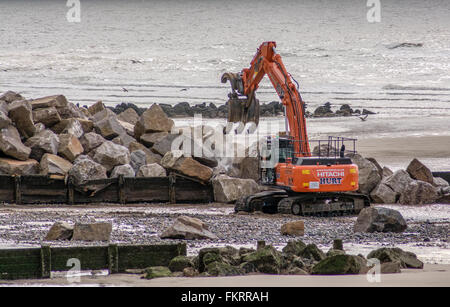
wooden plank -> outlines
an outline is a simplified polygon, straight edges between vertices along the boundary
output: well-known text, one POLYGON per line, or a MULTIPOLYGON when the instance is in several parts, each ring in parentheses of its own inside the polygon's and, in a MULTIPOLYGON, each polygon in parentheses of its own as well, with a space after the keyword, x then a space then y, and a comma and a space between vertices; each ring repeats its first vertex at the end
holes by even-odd
POLYGON ((126 196, 127 203, 134 202, 169 202, 169 177, 156 177, 152 178, 148 177, 137 177, 135 178, 124 178, 124 192, 126 196))
POLYGON ((206 185, 188 179, 178 177, 175 184, 176 188, 175 189, 176 198, 177 202, 213 202, 213 191, 211 183, 206 185))
POLYGON ((108 269, 108 246, 90 246, 88 247, 68 247, 52 248, 51 251, 52 267, 52 271, 65 271, 70 269, 67 265, 67 261, 72 258, 77 258, 80 262, 81 270, 95 270, 108 269))
POLYGON ((101 202, 112 203, 119 203, 118 191, 116 181, 104 189, 94 194, 83 193, 75 189, 74 192, 74 203, 97 203, 101 202))
POLYGON ((22 204, 21 195, 20 182, 21 184, 21 176, 16 176, 14 177, 15 197, 15 202, 17 205, 21 205, 22 204))
POLYGON ((41 267, 41 248, 30 248, 28 249, 14 249, 0 250, 0 279, 40 278, 42 274, 41 267))
POLYGON ((11 176, 0 175, 0 202, 13 203, 15 202, 14 184, 13 177, 11 176))
POLYGON ((166 266, 169 264, 170 260, 179 255, 186 255, 186 243, 179 243, 181 244, 153 245, 131 246, 126 246, 124 245, 118 246, 119 259, 118 272, 123 272, 127 269, 135 269, 144 268, 152 266, 166 266))
POLYGON ((51 272, 51 251, 50 246, 41 246, 41 277, 44 278, 50 278, 51 272))
POLYGON ((63 179, 51 178, 47 176, 22 176, 20 185, 21 187, 21 195, 22 203, 26 204, 41 203, 66 203, 66 198, 67 191, 66 185, 63 179))

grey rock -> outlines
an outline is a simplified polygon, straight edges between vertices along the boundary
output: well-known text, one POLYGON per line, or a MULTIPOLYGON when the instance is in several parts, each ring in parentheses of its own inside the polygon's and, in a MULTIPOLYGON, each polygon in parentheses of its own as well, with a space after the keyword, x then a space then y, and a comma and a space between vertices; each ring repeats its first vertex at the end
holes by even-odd
POLYGON ((90 132, 85 134, 80 138, 80 142, 83 148, 85 153, 88 153, 95 149, 101 145, 106 141, 102 136, 94 132, 90 132))
POLYGON ((31 104, 33 111, 34 109, 56 107, 60 108, 65 106, 69 103, 68 102, 65 96, 61 95, 55 95, 51 96, 48 96, 32 100, 31 104))
POLYGON ((139 140, 141 135, 146 133, 159 132, 170 132, 174 124, 173 120, 169 119, 162 109, 158 104, 154 104, 144 112, 140 117, 137 123, 136 123, 134 131, 136 140, 139 140))
POLYGON ((115 166, 122 165, 130 163, 130 155, 129 150, 125 147, 114 143, 110 141, 106 141, 101 145, 94 150, 93 160, 99 163, 105 167, 107 171, 111 171, 115 166))
POLYGON ((80 142, 77 137, 71 134, 60 134, 59 137, 59 141, 60 141, 58 149, 58 154, 65 158, 66 159, 72 162, 81 154, 85 151, 84 150, 80 142))
POLYGON ((408 166, 406 171, 410 174, 411 178, 429 183, 429 184, 433 184, 433 176, 431 171, 422 163, 418 160, 417 159, 413 159, 408 166))
POLYGON ((354 232, 395 232, 399 233, 404 231, 408 228, 406 222, 401 214, 397 211, 392 209, 377 207, 370 207, 362 209, 360 213, 354 226, 354 232))
POLYGON ((149 164, 141 166, 136 176, 137 177, 165 177, 167 176, 166 171, 163 167, 156 163, 151 163, 153 164, 149 164))
POLYGON ((69 172, 73 165, 68 161, 56 155, 46 153, 48 154, 44 154, 40 162, 41 172, 42 174, 49 175, 59 175, 64 176, 69 172))
POLYGON ((125 177, 134 177, 135 175, 134 169, 128 164, 124 164, 126 165, 120 165, 113 168, 110 178, 116 178, 120 176, 118 175, 121 175, 125 177))
POLYGON ((181 216, 176 219, 173 225, 168 228, 159 236, 163 239, 167 238, 174 239, 185 239, 189 240, 202 239, 217 239, 216 235, 209 231, 208 227, 205 223, 198 219, 185 216, 181 216))
POLYGON ((19 161, 14 159, 6 158, 0 158, 0 175, 34 175, 39 174, 39 164, 35 159, 30 159, 23 161, 19 161))
POLYGON ((417 259, 417 256, 413 253, 405 251, 399 248, 381 248, 371 252, 367 255, 367 259, 375 258, 379 259, 381 263, 396 262, 400 263, 402 268, 416 268, 423 269, 423 262, 417 259))
POLYGON ((396 203, 397 197, 397 193, 393 191, 393 190, 382 181, 377 186, 370 194, 370 196, 374 203, 392 204, 396 203))
POLYGON ((418 180, 412 180, 406 187, 400 197, 399 201, 401 204, 412 205, 430 204, 435 202, 439 197, 438 193, 438 189, 431 184, 430 183, 418 180))
POLYGON ((32 115, 34 123, 41 123, 45 125, 46 127, 50 127, 60 122, 61 118, 55 107, 49 107, 47 108, 42 108, 36 109, 32 111, 32 115))
POLYGON ((20 135, 18 131, 14 126, 11 125, 7 127, 0 130, 0 150, 6 155, 23 161, 28 159, 31 152, 31 149, 22 143, 20 135))
POLYGON ((73 234, 72 241, 109 241, 111 236, 112 228, 112 224, 105 222, 99 222, 95 223, 91 223, 87 224, 80 223, 76 223, 73 230, 73 234))
POLYGON ((0 95, 0 101, 4 101, 9 104, 17 100, 23 100, 24 98, 19 94, 15 92, 11 91, 8 91, 0 95))
POLYGON ((72 238, 74 229, 73 225, 71 225, 65 222, 55 222, 50 229, 44 239, 44 241, 69 240, 72 238))
POLYGON ((254 180, 250 179, 231 178, 231 177, 224 175, 219 175, 211 180, 213 186, 214 194, 214 198, 216 202, 229 203, 238 200, 239 198, 254 194, 259 191, 258 185, 254 180))
POLYGON ((358 166, 359 174, 359 191, 364 194, 369 195, 372 190, 376 187, 381 180, 381 176, 378 169, 375 164, 364 158, 358 154, 353 154, 349 157, 351 157, 352 162, 358 166))
POLYGON ((107 175, 107 170, 101 165, 93 161, 88 158, 83 158, 76 161, 71 169, 70 168, 69 174, 74 180, 74 184, 79 186, 84 184, 91 180, 100 179, 104 179, 108 178, 107 175))
POLYGON ((59 143, 59 137, 49 129, 43 131, 36 134, 32 137, 27 140, 24 145, 31 148, 30 158, 40 161, 42 157, 45 153, 49 153, 55 155, 58 153, 59 143))
POLYGON ((34 135, 36 129, 34 125, 31 106, 29 102, 25 100, 17 100, 8 105, 9 111, 9 117, 14 123, 16 127, 19 132, 23 137, 28 138, 34 135))

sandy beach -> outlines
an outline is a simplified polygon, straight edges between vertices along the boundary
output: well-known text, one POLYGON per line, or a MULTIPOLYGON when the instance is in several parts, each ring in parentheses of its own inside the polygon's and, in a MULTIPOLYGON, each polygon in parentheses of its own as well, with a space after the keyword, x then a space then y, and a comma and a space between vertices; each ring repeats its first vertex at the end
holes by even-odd
POLYGON ((264 275, 238 276, 239 277, 201 277, 189 278, 181 277, 173 278, 141 279, 139 275, 132 274, 96 275, 82 276, 79 283, 71 283, 66 278, 62 277, 52 279, 34 280, 0 281, 0 287, 13 285, 18 286, 81 286, 104 287, 112 286, 135 287, 250 287, 361 287, 446 287, 450 286, 450 265, 425 265, 423 270, 405 269, 399 274, 382 274, 380 278, 380 282, 369 282, 366 275, 324 276, 310 276, 264 275))

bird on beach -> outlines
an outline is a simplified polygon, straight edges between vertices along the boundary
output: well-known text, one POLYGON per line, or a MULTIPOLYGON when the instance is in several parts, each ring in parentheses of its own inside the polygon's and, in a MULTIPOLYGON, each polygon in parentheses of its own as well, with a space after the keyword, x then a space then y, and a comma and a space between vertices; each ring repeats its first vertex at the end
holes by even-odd
POLYGON ((126 88, 122 87, 122 89, 124 92, 128 92, 128 90, 126 88))

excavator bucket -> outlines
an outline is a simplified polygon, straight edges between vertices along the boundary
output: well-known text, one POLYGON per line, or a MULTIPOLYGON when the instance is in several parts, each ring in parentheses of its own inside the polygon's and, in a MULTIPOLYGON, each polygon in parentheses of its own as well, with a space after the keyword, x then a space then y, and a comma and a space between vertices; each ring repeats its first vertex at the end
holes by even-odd
POLYGON ((228 122, 236 123, 237 122, 241 122, 245 125, 249 122, 254 122, 257 126, 259 123, 259 117, 260 109, 259 100, 254 98, 250 101, 245 98, 241 98, 233 97, 228 100, 227 104, 228 108, 228 122))
POLYGON ((259 114, 260 110, 259 106, 259 100, 256 99, 254 93, 253 93, 247 97, 242 95, 243 91, 243 87, 242 80, 239 74, 231 73, 223 73, 221 80, 223 84, 229 81, 233 92, 229 94, 229 100, 227 101, 228 113, 228 122, 241 122, 245 124, 249 122, 254 122, 257 126, 259 123, 259 114))

